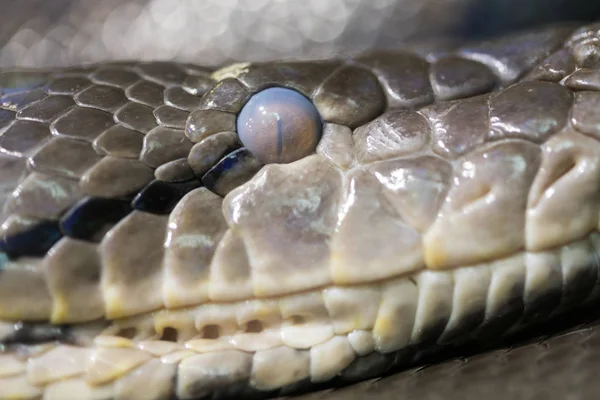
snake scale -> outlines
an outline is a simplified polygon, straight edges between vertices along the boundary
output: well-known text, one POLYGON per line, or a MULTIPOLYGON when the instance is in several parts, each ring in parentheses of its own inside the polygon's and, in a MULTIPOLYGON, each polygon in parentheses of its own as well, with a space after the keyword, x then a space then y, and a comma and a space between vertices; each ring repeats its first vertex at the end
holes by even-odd
POLYGON ((343 59, 236 64, 214 70, 195 65, 163 62, 121 62, 51 70, 7 70, 0 72, 0 252, 0 399, 130 399, 261 398, 285 395, 378 376, 392 368, 410 364, 419 353, 480 337, 503 335, 599 298, 600 149, 600 24, 581 27, 556 26, 424 54, 402 50, 371 53, 343 59), (267 162, 240 139, 238 115, 254 96, 275 87, 289 88, 308 99, 320 115, 322 134, 311 152, 286 163, 267 162))

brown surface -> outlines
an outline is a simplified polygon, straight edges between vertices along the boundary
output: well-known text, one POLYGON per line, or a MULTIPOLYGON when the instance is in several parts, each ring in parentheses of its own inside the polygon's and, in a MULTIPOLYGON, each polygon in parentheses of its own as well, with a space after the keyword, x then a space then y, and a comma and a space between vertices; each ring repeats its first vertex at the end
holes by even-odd
MULTIPOLYGON (((455 356, 439 363, 420 366, 379 379, 375 379, 342 388, 305 395, 302 400, 329 400, 374 399, 378 400, 407 399, 415 400, 436 399, 535 399, 558 400, 597 399, 600 393, 600 382, 597 371, 600 364, 600 314, 593 307, 557 319, 535 329, 508 340, 505 345, 483 352, 476 352, 471 356, 464 358, 455 356)), ((456 349, 455 354, 472 351, 472 348, 456 349)))

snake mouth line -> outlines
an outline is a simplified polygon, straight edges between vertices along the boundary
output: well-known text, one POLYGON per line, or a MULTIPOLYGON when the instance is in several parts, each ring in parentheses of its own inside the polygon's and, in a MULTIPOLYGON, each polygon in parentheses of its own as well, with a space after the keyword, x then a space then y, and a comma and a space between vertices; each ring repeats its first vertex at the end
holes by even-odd
MULTIPOLYGON (((503 309, 520 297, 521 308, 529 314, 537 296, 546 297, 550 291, 560 293, 561 303, 569 304, 594 288, 598 279, 597 272, 600 249, 600 234, 593 232, 571 243, 541 252, 521 251, 502 259, 443 271, 422 270, 417 272, 361 284, 328 286, 291 294, 267 298, 250 298, 235 302, 216 302, 175 309, 166 309, 129 318, 116 319, 102 335, 119 336, 135 341, 170 337, 169 341, 182 342, 198 339, 198 351, 211 351, 213 343, 218 348, 231 346, 244 351, 257 351, 265 346, 274 347, 280 344, 299 349, 309 348, 335 335, 342 335, 361 330, 374 330, 376 350, 391 351, 420 340, 417 333, 430 330, 426 325, 437 325, 439 321, 448 320, 444 331, 453 331, 462 319, 485 310, 484 320, 493 320, 495 314, 505 314, 503 309), (413 324, 418 325, 400 335, 391 328, 395 325, 406 327, 413 324), (414 309, 394 317, 395 308, 414 309), (419 309, 419 302, 432 304, 419 309), (583 292, 578 295, 572 292, 575 287, 583 292), (386 344, 393 337, 395 344, 386 344), (261 340, 262 334, 267 338, 266 343, 261 340), (403 302, 414 306, 398 305, 403 302)), ((456 333, 450 332, 445 335, 452 338, 456 333)))
POLYGON ((330 287, 275 299, 256 299, 227 304, 206 304, 196 307, 165 310, 97 324, 73 325, 68 331, 72 343, 54 341, 36 345, 7 345, 0 354, 3 364, 14 366, 7 372, 0 369, 0 382, 7 386, 18 381, 21 389, 65 395, 67 388, 83 386, 97 390, 112 390, 131 380, 134 373, 139 374, 151 365, 164 372, 159 387, 185 400, 240 384, 236 395, 249 390, 271 395, 282 388, 291 388, 295 385, 313 385, 342 377, 349 381, 360 380, 382 371, 376 366, 385 360, 388 367, 398 351, 430 343, 442 345, 472 337, 483 337, 515 330, 577 304, 593 301, 600 296, 598 281, 600 250, 600 234, 595 232, 580 240, 545 252, 533 253, 522 252, 498 261, 446 271, 424 271, 375 283, 345 287, 330 287), (213 380, 216 372, 220 378, 218 384, 213 380))

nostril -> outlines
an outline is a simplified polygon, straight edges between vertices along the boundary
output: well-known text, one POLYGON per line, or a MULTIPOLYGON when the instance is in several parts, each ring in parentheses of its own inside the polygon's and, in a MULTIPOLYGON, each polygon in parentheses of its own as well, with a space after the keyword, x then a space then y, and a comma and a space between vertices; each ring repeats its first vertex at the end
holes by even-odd
POLYGON ((297 315, 293 315, 295 316, 290 317, 290 322, 294 325, 299 325, 305 323, 305 319, 303 316, 297 315))

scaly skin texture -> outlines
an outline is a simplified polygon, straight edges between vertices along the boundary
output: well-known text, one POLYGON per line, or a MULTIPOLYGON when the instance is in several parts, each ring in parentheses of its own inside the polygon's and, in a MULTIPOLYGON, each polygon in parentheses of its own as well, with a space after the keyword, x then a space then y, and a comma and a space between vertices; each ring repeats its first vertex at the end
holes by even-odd
POLYGON ((165 63, 117 63, 51 71, 3 71, 0 75, 3 94, 0 100, 0 197, 2 206, 0 284, 0 398, 103 398, 128 399, 268 397, 377 376, 394 366, 410 365, 416 355, 478 336, 501 335, 598 298, 600 163, 600 122, 595 111, 600 103, 599 26, 554 27, 422 56, 402 51, 366 54, 353 59, 234 65, 215 71, 192 65, 165 63), (251 95, 273 85, 295 89, 311 100, 323 119, 323 136, 314 154, 289 164, 262 165, 237 141, 235 118, 251 95))

